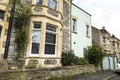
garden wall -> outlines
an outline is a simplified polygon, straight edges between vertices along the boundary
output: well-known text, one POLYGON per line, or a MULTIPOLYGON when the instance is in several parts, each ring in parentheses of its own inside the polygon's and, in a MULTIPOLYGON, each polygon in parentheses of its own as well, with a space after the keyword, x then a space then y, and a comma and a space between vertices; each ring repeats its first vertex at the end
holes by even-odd
POLYGON ((71 75, 82 74, 89 73, 93 73, 100 70, 100 68, 96 68, 95 66, 91 65, 80 65, 78 66, 69 66, 56 68, 46 69, 38 69, 40 70, 36 69, 26 69, 18 70, 14 70, 0 71, 0 80, 45 80, 49 78, 54 76, 57 77, 68 75, 70 76, 71 75))

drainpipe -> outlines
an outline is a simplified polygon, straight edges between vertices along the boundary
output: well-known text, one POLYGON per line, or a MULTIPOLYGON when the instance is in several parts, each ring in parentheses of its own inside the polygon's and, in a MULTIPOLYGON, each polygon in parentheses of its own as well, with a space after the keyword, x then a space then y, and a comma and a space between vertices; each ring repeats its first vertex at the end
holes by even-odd
POLYGON ((4 55, 4 59, 7 59, 9 50, 10 40, 11 36, 11 32, 12 28, 14 15, 15 7, 16 0, 14 0, 12 3, 10 15, 9 24, 8 29, 6 42, 5 47, 4 55))

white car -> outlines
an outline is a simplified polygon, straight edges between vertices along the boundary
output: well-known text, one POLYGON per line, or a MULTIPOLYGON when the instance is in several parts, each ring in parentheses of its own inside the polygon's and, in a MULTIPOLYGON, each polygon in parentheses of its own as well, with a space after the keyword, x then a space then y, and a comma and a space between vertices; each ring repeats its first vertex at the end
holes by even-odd
POLYGON ((119 60, 116 67, 116 73, 120 73, 120 60, 119 60))

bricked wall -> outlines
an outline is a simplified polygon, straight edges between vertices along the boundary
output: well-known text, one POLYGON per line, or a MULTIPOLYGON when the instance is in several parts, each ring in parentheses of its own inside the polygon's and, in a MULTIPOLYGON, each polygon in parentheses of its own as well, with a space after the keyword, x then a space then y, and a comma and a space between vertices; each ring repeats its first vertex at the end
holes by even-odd
POLYGON ((81 65, 77 66, 71 66, 56 68, 46 69, 32 70, 15 70, 5 71, 1 72, 0 70, 0 80, 45 80, 51 77, 52 76, 61 77, 59 76, 68 75, 82 74, 85 73, 93 73, 100 70, 100 68, 95 68, 95 66, 91 65, 81 65))

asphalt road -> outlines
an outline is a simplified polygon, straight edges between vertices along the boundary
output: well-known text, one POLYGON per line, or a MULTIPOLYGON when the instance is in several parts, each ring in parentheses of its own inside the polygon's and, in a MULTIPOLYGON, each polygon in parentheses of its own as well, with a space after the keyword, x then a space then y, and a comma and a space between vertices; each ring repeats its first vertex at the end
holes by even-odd
MULTIPOLYGON (((86 75, 78 76, 78 77, 71 80, 107 80, 109 79, 105 79, 110 77, 112 77, 110 76, 116 75, 114 71, 106 71, 102 72, 103 71, 99 72, 98 72, 92 75, 86 75)), ((113 78, 108 80, 120 80, 120 74, 118 77, 115 77, 116 79, 113 78)))
POLYGON ((117 76, 110 79, 108 80, 120 80, 120 75, 117 76))

